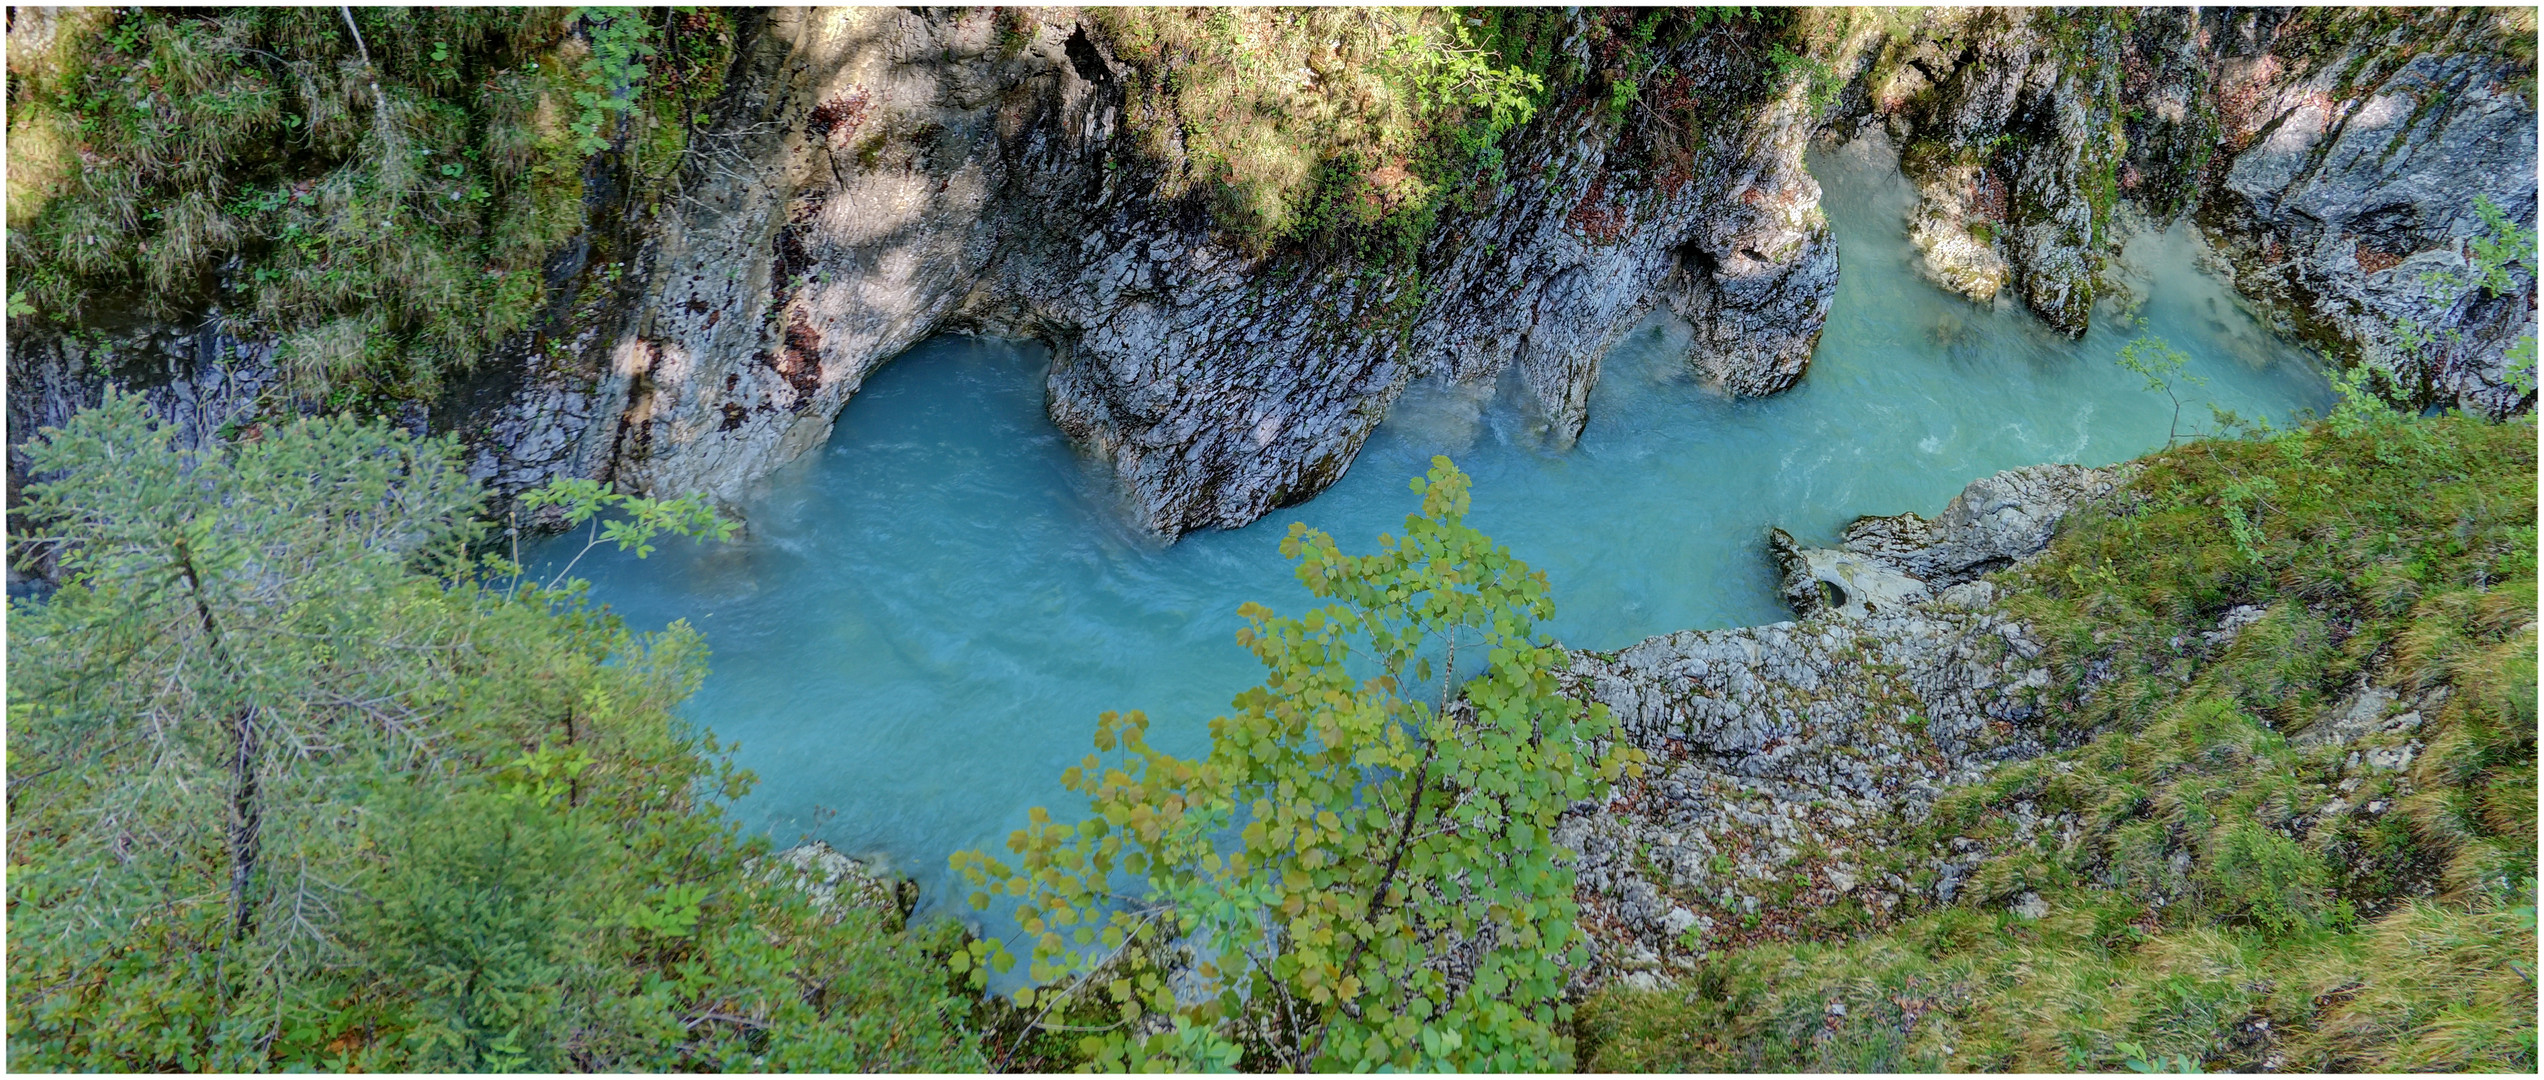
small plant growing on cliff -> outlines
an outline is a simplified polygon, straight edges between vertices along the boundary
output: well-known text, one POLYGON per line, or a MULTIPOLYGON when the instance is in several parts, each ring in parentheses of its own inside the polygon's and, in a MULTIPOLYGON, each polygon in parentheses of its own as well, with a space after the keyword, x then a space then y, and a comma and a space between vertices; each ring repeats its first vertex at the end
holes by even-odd
POLYGON ((1779 89, 1798 82, 1803 86, 1805 103, 1810 113, 1816 115, 1834 102, 1845 83, 1828 62, 1810 54, 1808 48, 1798 53, 1778 43, 1771 46, 1768 59, 1771 67, 1770 86, 1779 89))
MULTIPOLYGON (((667 533, 692 538, 722 541, 730 539, 736 523, 720 515, 706 498, 694 492, 669 499, 657 499, 613 492, 592 479, 566 478, 522 494, 516 508, 536 512, 553 508, 569 530, 590 524, 587 542, 543 586, 552 589, 566 580, 581 557, 605 542, 615 543, 620 551, 633 550, 640 559, 653 553, 653 540, 667 533), (605 512, 615 509, 625 515, 604 521, 605 512)), ((517 560, 509 569, 518 574, 517 560)))
POLYGON ((2187 372, 2188 355, 2173 347, 2162 338, 2151 334, 2143 334, 2122 347, 2117 359, 2120 366, 2145 378, 2149 391, 2163 394, 2173 406, 2167 440, 2168 446, 2179 439, 2179 418, 2182 402, 2175 388, 2177 382, 2193 386, 2205 386, 2205 378, 2187 372))
MULTIPOLYGON (((1153 978, 1112 988, 1123 1023, 1088 1035, 1081 1046, 1100 1068, 1192 1068, 1246 1062, 1283 1069, 1559 1069, 1571 1066, 1564 970, 1586 958, 1573 899, 1574 878, 1551 836, 1560 813, 1640 761, 1632 749, 1589 750, 1612 727, 1603 710, 1565 695, 1556 682, 1566 654, 1533 630, 1552 610, 1545 579, 1467 524, 1468 478, 1437 457, 1402 539, 1382 536, 1377 554, 1343 555, 1330 536, 1296 524, 1281 546, 1312 593, 1338 602, 1291 618, 1248 604, 1240 640, 1267 666, 1266 682, 1237 696, 1233 712, 1214 721, 1208 756, 1181 760, 1146 744, 1144 715, 1105 713, 1094 741, 1116 761, 1090 756, 1063 779, 1093 802, 1088 820, 1061 824, 1039 808, 1009 842, 1014 865, 975 851, 953 857, 981 908, 998 892, 1021 898, 1016 918, 1034 941, 1026 1007, 1078 994, 1107 959, 1162 922, 1199 949, 1196 983, 1179 994, 1153 978), (1148 895, 1129 911, 1114 906, 1120 877, 1146 883, 1148 895), (1129 1023, 1154 1010, 1172 1019, 1158 1034, 1134 1035, 1129 1023)), ((1012 962, 1000 942, 983 942, 956 958, 959 967, 1012 962)))
MULTIPOLYGON (((2465 241, 2463 266, 2434 268, 2420 275, 2423 282, 2441 291, 2441 309, 2457 307, 2478 293, 2496 298, 2517 289, 2519 270, 2531 283, 2537 272, 2537 234, 2534 228, 2520 225, 2487 196, 2477 196, 2473 208, 2483 230, 2465 241)), ((2537 340, 2528 332, 2511 343, 2502 354, 2504 383, 2521 396, 2535 392, 2537 381, 2537 340)), ((2397 317, 2391 326, 2394 339, 2405 354, 2424 357, 2434 345, 2461 343, 2460 332, 2450 329, 2434 333, 2408 317, 2397 317)))
POLYGON ((578 149, 587 155, 607 148, 610 142, 602 128, 612 117, 632 111, 634 95, 650 71, 641 61, 656 55, 651 24, 642 16, 627 9, 588 7, 576 9, 590 43, 591 53, 582 71, 593 87, 574 91, 573 96, 580 110, 572 125, 578 149))

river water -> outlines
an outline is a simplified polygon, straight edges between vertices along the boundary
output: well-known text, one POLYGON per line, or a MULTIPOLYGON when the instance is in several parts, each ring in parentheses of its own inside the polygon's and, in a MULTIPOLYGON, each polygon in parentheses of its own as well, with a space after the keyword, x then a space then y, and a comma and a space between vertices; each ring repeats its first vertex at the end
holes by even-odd
POLYGON ((2184 424, 2206 425, 2209 402, 2276 422, 2329 406, 2329 389, 2309 359, 2245 316, 2223 284, 2195 268, 2196 242, 2183 227, 2133 240, 2125 256, 2145 300, 2128 328, 2105 306, 2082 342, 2053 333, 2008 298, 1988 309, 1943 292, 1918 277, 1903 223, 1914 196, 1880 148, 1861 142, 1811 156, 1842 256, 1841 282, 1815 360, 1796 388, 1768 399, 1728 400, 1666 359, 1681 327, 1659 318, 1636 330, 1606 361, 1583 436, 1571 449, 1546 450, 1506 388, 1413 387, 1334 488, 1244 529, 1161 543, 1128 524, 1106 471, 1078 456, 1043 416, 1044 351, 1030 344, 946 337, 925 342, 880 371, 846 407, 828 446, 774 475, 749 507, 749 537, 723 546, 672 542, 644 561, 597 550, 579 565, 600 598, 641 629, 687 617, 711 645, 713 670, 687 712, 728 740, 764 783, 734 809, 784 843, 812 835, 921 879, 930 909, 951 910, 946 855, 976 845, 1003 855, 1003 838, 1038 803, 1067 812, 1058 774, 1085 753, 1099 711, 1146 709, 1158 745, 1190 754, 1204 749, 1206 722, 1262 673, 1232 638, 1246 600, 1294 613, 1311 602, 1275 549, 1293 519, 1333 533, 1347 550, 1369 550, 1416 505, 1405 483, 1445 452, 1474 477, 1472 522, 1549 576, 1559 612, 1548 629, 1573 647, 1616 648, 1653 634, 1785 619, 1763 537, 1771 525, 1823 543, 1857 514, 1934 513, 1972 478, 2038 462, 2113 463, 2164 443, 2173 406, 2114 361, 2127 339, 2152 331, 2192 356, 2184 424))

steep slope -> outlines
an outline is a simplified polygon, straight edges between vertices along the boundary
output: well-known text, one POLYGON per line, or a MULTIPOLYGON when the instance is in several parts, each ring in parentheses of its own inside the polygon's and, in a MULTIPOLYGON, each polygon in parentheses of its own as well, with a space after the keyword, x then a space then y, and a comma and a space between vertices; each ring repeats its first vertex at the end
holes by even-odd
POLYGON ((2206 441, 2149 456, 2116 490, 2071 504, 2112 480, 2007 473, 1975 485, 1934 522, 1867 518, 1839 551, 1791 553, 1787 593, 1818 600, 1811 579, 1842 559, 1932 592, 1869 612, 1828 605, 1791 624, 1665 636, 1576 664, 1582 693, 1608 703, 1655 767, 1564 826, 1583 857, 1582 902, 1604 950, 1592 976, 1616 979, 1583 1013, 1593 1068, 1674 1071, 2075 1070, 2169 1061, 2259 1071, 2533 1068, 2535 999, 2535 432, 2531 421, 2351 415, 2261 441, 2206 441), (1974 582, 1966 568, 2015 564, 1974 582))

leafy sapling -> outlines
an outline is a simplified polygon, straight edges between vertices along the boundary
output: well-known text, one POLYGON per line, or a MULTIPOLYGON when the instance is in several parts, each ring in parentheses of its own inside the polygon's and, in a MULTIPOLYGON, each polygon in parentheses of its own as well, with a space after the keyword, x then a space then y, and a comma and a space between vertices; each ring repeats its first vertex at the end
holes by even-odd
MULTIPOLYGON (((2531 283, 2537 272, 2537 234, 2535 228, 2519 224, 2487 196, 2477 196, 2472 208, 2483 229, 2465 240, 2463 266, 2443 266, 2422 272, 2421 280, 2439 291, 2438 310, 2450 310, 2479 294, 2494 297, 2507 295, 2517 288, 2519 270, 2531 283)), ((2537 384, 2537 341, 2533 332, 2523 332, 2507 346, 2502 358, 2505 384, 2521 396, 2535 392, 2537 384)), ((2430 351, 2438 345, 2462 345, 2462 334, 2455 329, 2433 332, 2407 316, 2395 318, 2391 330, 2402 354, 2435 363, 2430 351)))
POLYGON ((2206 386, 2205 378, 2185 371, 2190 357, 2156 335, 2142 334, 2122 348, 2117 359, 2120 366, 2145 378, 2149 390, 2165 395, 2173 407, 2168 427, 2167 446, 2179 439, 2179 418, 2182 402, 2175 388, 2177 383, 2193 386, 2206 386))
MULTIPOLYGON (((1468 478, 1437 457, 1401 539, 1382 536, 1377 554, 1344 555, 1329 535, 1295 525, 1281 546, 1312 593, 1335 602, 1292 618, 1249 604, 1239 639, 1267 666, 1266 682, 1237 696, 1202 759, 1180 759, 1148 745, 1143 714, 1104 714, 1094 741, 1114 762, 1091 755, 1062 779, 1091 800, 1092 817, 1069 824, 1038 808, 1008 842, 1014 863, 972 850, 952 859, 984 909, 996 893, 1020 899, 1015 918, 1030 939, 1032 985, 1016 995, 1027 1007, 1084 991, 1096 971, 1145 933, 1189 942, 1200 958, 1190 984, 1174 991, 1145 978, 1114 993, 1122 1021, 1087 1034, 1080 1045, 1098 1068, 1190 1070, 1248 1060, 1283 1069, 1553 1070, 1572 1065, 1565 970, 1587 957, 1573 899, 1574 874, 1551 832, 1564 809, 1642 763, 1639 751, 1603 742, 1614 730, 1603 708, 1566 696, 1557 680, 1566 654, 1533 628, 1553 611, 1544 578, 1467 524, 1468 478), (1150 1010, 1171 1015, 1172 1030, 1140 1035, 1133 1023, 1150 1010)), ((955 959, 959 970, 1012 964, 1003 942, 983 941, 955 959)))
MULTIPOLYGON (((731 538, 736 523, 721 516, 706 498, 694 492, 670 499, 656 499, 613 492, 593 480, 576 478, 555 480, 550 485, 522 494, 517 507, 534 511, 554 506, 570 529, 591 525, 586 544, 539 588, 551 591, 563 585, 582 556, 605 542, 615 542, 620 551, 633 550, 640 560, 655 551, 653 540, 667 533, 692 538, 723 541, 731 538), (615 508, 627 516, 602 520, 606 511, 615 508)), ((515 553, 511 569, 517 580, 519 572, 517 511, 513 530, 515 553)))

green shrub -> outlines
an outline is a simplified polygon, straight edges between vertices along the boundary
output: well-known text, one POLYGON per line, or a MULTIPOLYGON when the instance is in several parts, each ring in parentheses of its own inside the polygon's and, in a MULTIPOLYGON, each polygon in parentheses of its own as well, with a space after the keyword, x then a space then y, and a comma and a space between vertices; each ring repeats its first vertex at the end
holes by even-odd
MULTIPOLYGON (((1151 939, 1190 940, 1203 957, 1181 991, 1153 972, 1106 976, 1118 1018, 1083 1039, 1084 1055, 1104 1068, 1203 1067, 1524 1070, 1572 1065, 1565 969, 1588 959, 1576 920, 1573 873, 1551 836, 1559 814, 1641 760, 1627 747, 1588 755, 1613 729, 1603 709, 1566 697, 1556 682, 1566 654, 1532 629, 1553 612, 1545 578, 1466 524, 1468 479, 1437 457, 1401 539, 1382 535, 1376 554, 1344 555, 1328 535, 1295 525, 1281 547, 1313 594, 1333 602, 1293 618, 1248 604, 1239 638, 1266 665, 1267 677, 1212 723, 1209 754, 1186 761, 1148 747, 1141 713, 1103 715, 1094 742, 1118 762, 1090 755, 1063 780, 1091 800, 1092 817, 1056 822, 1042 809, 1008 841, 1014 864, 971 851, 953 857, 985 908, 993 890, 1021 898, 1018 924, 1032 939, 1031 986, 1017 995, 1024 1008, 1077 999, 1110 959, 1151 939), (1117 876, 1146 894, 1117 908, 1117 876), (1172 1021, 1142 1030, 1130 1026, 1152 1011, 1172 1021)), ((1004 946, 984 941, 972 954, 984 963, 1004 960, 1004 946)))
POLYGON ((640 167, 666 173, 694 106, 719 78, 730 34, 712 17, 680 35, 658 77, 637 61, 661 49, 662 30, 653 9, 318 8, 74 9, 53 17, 51 43, 13 61, 9 115, 9 253, 12 316, 68 327, 115 317, 198 318, 216 306, 241 334, 274 338, 297 391, 314 398, 340 387, 416 398, 529 322, 547 296, 542 263, 582 227, 585 160, 626 127, 640 167))
POLYGON ((2322 926, 2330 916, 2324 890, 2329 876, 2324 864, 2294 841, 2248 820, 2221 825, 2207 840, 2208 862, 2201 879, 2213 902, 2275 935, 2322 926))

